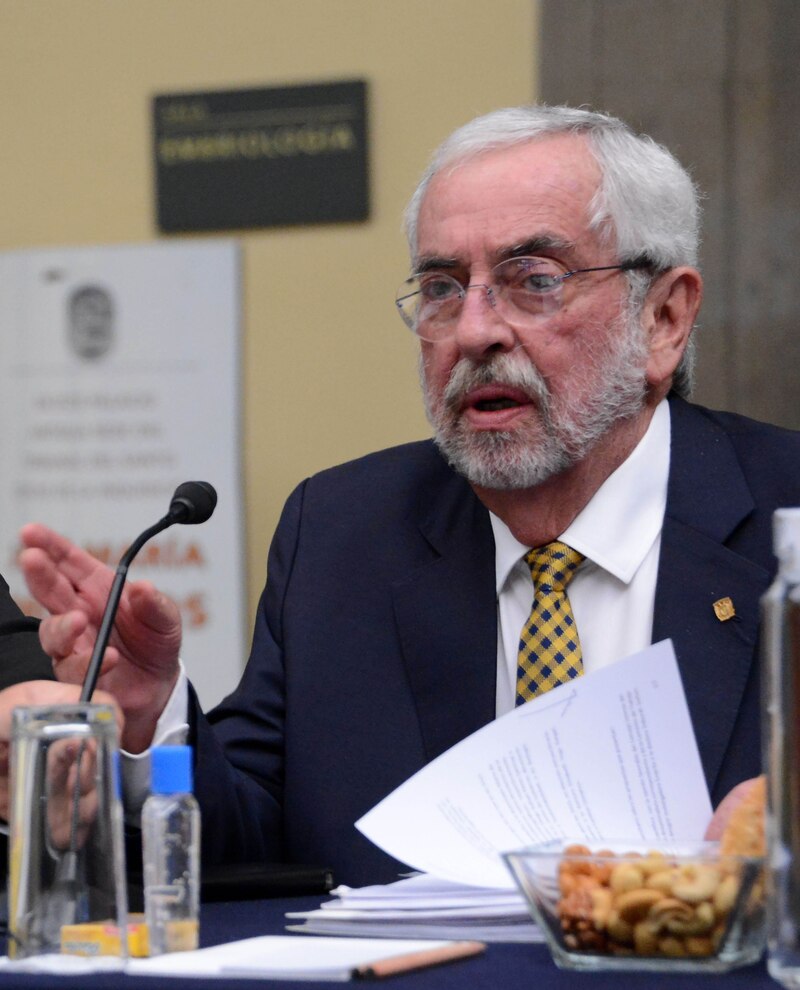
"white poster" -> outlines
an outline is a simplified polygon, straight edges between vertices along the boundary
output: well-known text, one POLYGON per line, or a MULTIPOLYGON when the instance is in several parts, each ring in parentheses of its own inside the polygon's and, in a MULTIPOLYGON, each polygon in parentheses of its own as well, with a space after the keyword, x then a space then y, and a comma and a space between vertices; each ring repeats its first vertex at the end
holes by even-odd
POLYGON ((15 564, 20 526, 36 520, 58 530, 114 566, 135 537, 166 514, 176 485, 187 480, 207 480, 217 489, 218 503, 212 519, 200 526, 173 526, 144 546, 129 571, 128 581, 147 578, 179 602, 184 624, 183 661, 206 709, 219 700, 237 684, 245 654, 239 417, 239 263, 237 246, 232 241, 172 241, 168 244, 126 245, 0 253, 0 464, 0 534, 3 552, 0 568, 18 602, 29 614, 38 614, 15 564))

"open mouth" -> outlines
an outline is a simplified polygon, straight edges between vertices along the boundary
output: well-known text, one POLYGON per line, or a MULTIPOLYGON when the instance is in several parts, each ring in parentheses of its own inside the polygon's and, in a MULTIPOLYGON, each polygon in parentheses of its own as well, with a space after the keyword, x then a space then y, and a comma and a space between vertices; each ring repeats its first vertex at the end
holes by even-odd
POLYGON ((507 385, 488 385, 475 388, 464 395, 460 407, 460 414, 475 428, 481 430, 495 430, 509 428, 534 405, 532 399, 521 389, 507 385))
POLYGON ((522 404, 518 401, 509 397, 480 400, 474 403, 474 407, 480 411, 484 411, 489 412, 498 411, 517 407, 522 404))
POLYGON ((521 389, 507 385, 496 384, 477 387, 470 390, 463 398, 462 409, 471 409, 481 412, 500 412, 531 404, 531 398, 521 389))

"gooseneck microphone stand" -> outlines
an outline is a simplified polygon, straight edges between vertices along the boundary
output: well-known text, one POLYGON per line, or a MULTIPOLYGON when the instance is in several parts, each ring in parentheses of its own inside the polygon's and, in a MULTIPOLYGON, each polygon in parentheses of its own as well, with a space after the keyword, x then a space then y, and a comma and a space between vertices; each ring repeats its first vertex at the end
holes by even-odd
POLYGON ((139 535, 125 553, 118 564, 83 684, 80 701, 89 702, 94 692, 105 652, 113 625, 130 564, 144 544, 154 536, 176 523, 195 524, 206 521, 212 513, 216 504, 216 492, 208 482, 185 482, 177 488, 171 502, 169 512, 159 521, 139 535))
MULTIPOLYGON (((217 499, 215 489, 206 482, 183 482, 175 491, 168 512, 162 519, 139 535, 125 553, 118 564, 84 680, 80 697, 80 703, 89 702, 94 692, 130 565, 142 546, 151 538, 174 524, 198 524, 206 521, 214 511, 217 499)), ((31 933, 31 941, 39 941, 43 944, 58 943, 61 926, 75 922, 82 886, 79 880, 79 861, 77 836, 80 823, 79 813, 81 765, 87 744, 83 739, 75 757, 75 789, 72 801, 68 847, 62 852, 51 848, 50 852, 57 860, 51 890, 36 918, 29 919, 28 929, 31 933)))

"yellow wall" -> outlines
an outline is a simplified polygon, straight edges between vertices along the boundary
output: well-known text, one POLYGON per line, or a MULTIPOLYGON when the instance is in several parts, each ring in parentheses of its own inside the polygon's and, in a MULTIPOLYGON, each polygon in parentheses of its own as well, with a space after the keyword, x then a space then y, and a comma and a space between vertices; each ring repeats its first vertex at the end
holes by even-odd
POLYGON ((147 241, 156 237, 150 154, 150 98, 155 93, 365 78, 370 86, 372 218, 364 224, 275 229, 242 233, 244 277, 244 334, 242 357, 244 471, 250 612, 263 583, 267 544, 286 495, 309 472, 381 447, 428 434, 418 395, 414 341, 393 311, 393 293, 408 269, 400 223, 403 206, 434 145, 454 127, 481 111, 534 98, 536 0, 215 0, 0 0, 0 249, 147 241))

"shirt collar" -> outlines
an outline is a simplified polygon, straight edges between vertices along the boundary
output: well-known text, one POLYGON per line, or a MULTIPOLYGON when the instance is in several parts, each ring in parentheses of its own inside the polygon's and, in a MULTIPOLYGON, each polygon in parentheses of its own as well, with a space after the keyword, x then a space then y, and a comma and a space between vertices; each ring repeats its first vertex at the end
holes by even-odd
MULTIPOLYGON (((668 403, 664 399, 657 407, 645 434, 625 461, 610 475, 584 508, 558 538, 625 583, 629 583, 661 531, 666 504, 671 429, 668 403)), ((496 589, 499 596, 513 568, 530 548, 520 543, 501 519, 490 512, 495 543, 496 589)))

